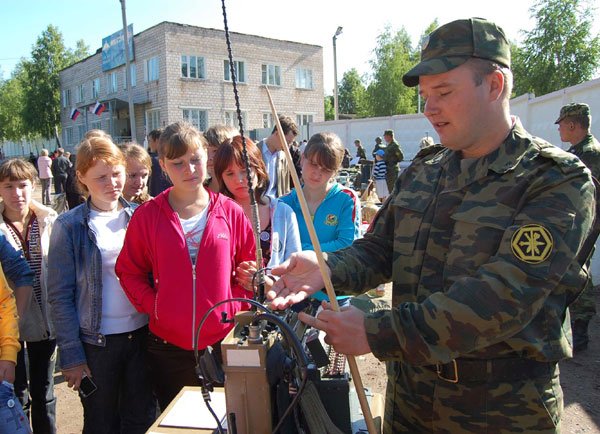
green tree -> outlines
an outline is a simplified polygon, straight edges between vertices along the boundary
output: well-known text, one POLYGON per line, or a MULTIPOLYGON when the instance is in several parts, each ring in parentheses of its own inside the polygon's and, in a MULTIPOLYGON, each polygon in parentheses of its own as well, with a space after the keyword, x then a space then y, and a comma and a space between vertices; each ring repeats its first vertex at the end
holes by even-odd
POLYGON ((339 85, 338 104, 340 113, 351 114, 355 114, 360 117, 364 117, 369 115, 368 99, 367 98, 366 88, 356 69, 352 68, 351 70, 345 72, 343 77, 339 85))
POLYGON ((329 120, 334 120, 335 116, 334 105, 334 97, 331 95, 326 95, 324 99, 324 116, 326 121, 329 120))
POLYGON ((22 113, 24 101, 23 84, 25 72, 23 71, 22 64, 18 64, 11 78, 0 83, 0 141, 6 140, 17 141, 29 135, 22 118, 22 113))
POLYGON ((416 112, 415 98, 416 92, 415 88, 409 88, 403 85, 402 77, 412 66, 415 62, 415 54, 411 46, 411 41, 407 32, 404 28, 393 34, 389 26, 377 37, 377 45, 374 51, 375 57, 370 63, 373 71, 372 79, 367 88, 372 115, 377 116, 386 116, 398 114, 412 113, 416 112))
POLYGON ((592 18, 592 9, 585 0, 539 0, 530 9, 531 17, 535 19, 536 25, 532 30, 523 32, 524 36, 523 46, 513 48, 512 68, 515 78, 515 95, 532 92, 539 96, 591 79, 600 62, 600 36, 591 34, 592 18))
POLYGON ((25 94, 23 116, 23 120, 32 133, 48 138, 54 135, 54 127, 60 124, 60 114, 61 104, 59 71, 87 55, 87 47, 82 42, 78 42, 76 50, 69 50, 65 48, 61 32, 54 25, 49 25, 38 38, 31 52, 31 60, 24 61, 24 68, 27 77, 24 88, 25 94))

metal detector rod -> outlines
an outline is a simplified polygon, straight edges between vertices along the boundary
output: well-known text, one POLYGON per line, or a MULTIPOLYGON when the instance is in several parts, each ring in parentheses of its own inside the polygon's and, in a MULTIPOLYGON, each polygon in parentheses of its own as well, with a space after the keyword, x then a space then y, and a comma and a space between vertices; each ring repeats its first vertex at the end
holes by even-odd
MULTIPOLYGON (((319 267, 333 311, 340 311, 331 279, 326 270, 326 265, 306 200, 303 193, 299 178, 295 170, 291 155, 271 95, 267 86, 265 87, 281 143, 292 178, 301 207, 302 212, 318 262, 319 267)), ((375 434, 377 433, 360 375, 356 361, 354 356, 346 355, 347 359, 357 394, 367 427, 369 434, 375 434)))

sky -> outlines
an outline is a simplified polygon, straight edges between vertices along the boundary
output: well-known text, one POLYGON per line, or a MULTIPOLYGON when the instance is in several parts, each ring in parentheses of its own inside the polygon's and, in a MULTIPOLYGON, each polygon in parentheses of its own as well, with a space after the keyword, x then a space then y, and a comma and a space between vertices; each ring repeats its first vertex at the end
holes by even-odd
MULTIPOLYGON (((323 47, 324 77, 325 94, 332 94, 334 82, 332 38, 338 26, 343 26, 343 32, 337 39, 338 81, 345 71, 356 68, 361 75, 369 72, 377 37, 388 26, 395 31, 405 27, 415 44, 426 27, 435 19, 441 24, 457 19, 476 16, 493 20, 504 29, 509 39, 518 42, 522 40, 521 30, 530 30, 536 24, 530 17, 529 10, 534 0, 505 0, 500 2, 485 0, 468 1, 427 0, 422 4, 402 1, 382 0, 357 1, 353 0, 226 0, 229 29, 234 32, 253 34, 273 38, 319 45, 323 47)), ((83 39, 92 53, 101 46, 101 39, 122 28, 121 4, 119 0, 92 1, 88 0, 0 0, 2 23, 0 29, 0 73, 4 79, 8 78, 21 57, 28 57, 37 38, 50 23, 57 26, 63 35, 66 47, 74 48, 78 39, 83 39)), ((223 18, 220 0, 126 0, 127 20, 133 27, 136 34, 162 21, 170 21, 203 27, 223 29, 223 18)), ((594 11, 594 32, 600 32, 600 7, 594 11)))

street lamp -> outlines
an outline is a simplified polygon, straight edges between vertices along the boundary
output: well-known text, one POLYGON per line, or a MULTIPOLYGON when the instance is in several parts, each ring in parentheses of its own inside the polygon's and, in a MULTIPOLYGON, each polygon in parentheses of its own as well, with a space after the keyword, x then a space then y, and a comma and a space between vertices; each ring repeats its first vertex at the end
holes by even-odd
POLYGON ((334 70, 334 119, 338 121, 338 91, 337 70, 337 65, 336 44, 336 40, 338 36, 342 33, 343 28, 339 25, 333 37, 333 48, 334 70))

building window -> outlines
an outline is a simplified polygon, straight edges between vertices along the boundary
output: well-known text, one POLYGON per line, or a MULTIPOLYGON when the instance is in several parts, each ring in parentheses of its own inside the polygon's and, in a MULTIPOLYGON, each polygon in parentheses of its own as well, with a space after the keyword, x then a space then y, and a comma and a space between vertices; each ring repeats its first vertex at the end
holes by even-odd
POLYGON ((73 137, 73 128, 69 127, 64 129, 65 137, 65 141, 66 145, 70 145, 74 144, 73 137))
POLYGON ((84 85, 82 84, 76 87, 76 103, 80 103, 84 101, 84 85))
MULTIPOLYGON (((230 110, 228 111, 224 111, 224 118, 223 120, 225 125, 234 127, 234 128, 238 129, 239 127, 238 119, 236 110, 230 110)), ((247 113, 242 110, 242 122, 244 126, 244 130, 248 128, 247 119, 247 113)))
POLYGON ((118 85, 117 72, 115 71, 116 72, 112 72, 107 75, 107 94, 109 94, 117 92, 118 85))
POLYGON ((160 109, 154 109, 150 110, 146 110, 146 131, 151 131, 155 129, 159 129, 161 127, 160 116, 160 109))
POLYGON ((95 78, 97 79, 92 80, 92 99, 96 100, 97 99, 99 98, 100 90, 100 78, 95 78))
POLYGON ((83 124, 79 125, 78 126, 78 132, 79 136, 78 139, 80 142, 84 137, 86 132, 85 125, 83 124))
POLYGON ((95 121, 90 123, 91 129, 101 130, 101 121, 95 121))
POLYGON ((145 82, 155 81, 159 79, 159 61, 158 57, 154 57, 149 59, 145 63, 145 82))
POLYGON ((313 83, 312 70, 308 69, 298 68, 296 71, 296 88, 307 89, 314 89, 313 83))
POLYGON ((311 114, 297 114, 296 117, 296 121, 297 125, 306 125, 313 122, 313 115, 311 114))
POLYGON ((281 72, 280 66, 273 65, 267 64, 262 64, 262 84, 278 86, 282 85, 281 84, 281 72))
POLYGON ((205 62, 204 57, 199 56, 187 55, 181 55, 181 76, 184 78, 205 79, 205 62))
POLYGON ((71 91, 70 89, 66 89, 64 90, 63 91, 63 107, 66 108, 71 106, 71 91))
POLYGON ((183 109, 183 119, 188 122, 195 126, 199 131, 205 131, 208 127, 208 118, 206 110, 189 108, 187 109, 183 109))
MULTIPOLYGON (((244 83, 246 82, 245 71, 245 62, 241 61, 234 60, 234 68, 236 76, 237 82, 244 83)), ((224 81, 231 81, 230 66, 229 60, 224 60, 224 81)))
POLYGON ((272 113, 263 113, 262 118, 263 123, 262 121, 263 128, 273 128, 273 124, 274 125, 272 113))
MULTIPOLYGON (((135 64, 130 64, 130 74, 131 84, 132 88, 136 87, 136 71, 135 64)), ((124 67, 123 74, 123 89, 127 91, 127 83, 126 70, 124 67)))

